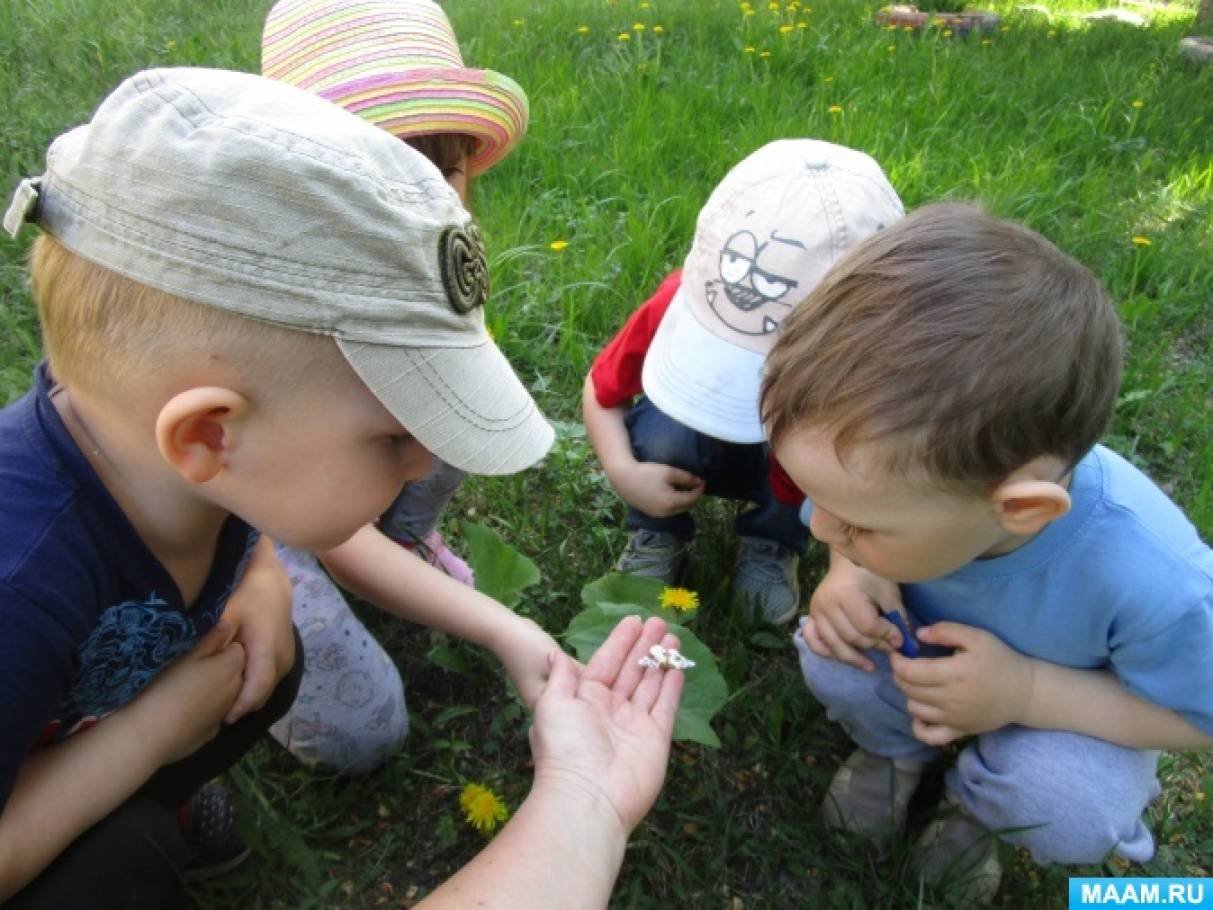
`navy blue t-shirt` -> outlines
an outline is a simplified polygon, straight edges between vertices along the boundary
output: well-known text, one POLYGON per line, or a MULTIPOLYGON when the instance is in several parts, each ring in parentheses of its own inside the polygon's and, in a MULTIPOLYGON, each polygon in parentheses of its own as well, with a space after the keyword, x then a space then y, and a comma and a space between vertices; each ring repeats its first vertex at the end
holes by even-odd
POLYGON ((187 611, 175 581, 144 543, 76 445, 50 400, 55 388, 44 363, 35 371, 35 389, 0 412, 0 810, 8 800, 17 771, 35 746, 70 734, 73 730, 130 702, 165 666, 187 651, 215 625, 229 594, 240 579, 259 534, 233 515, 222 526, 212 568, 196 601, 187 611))

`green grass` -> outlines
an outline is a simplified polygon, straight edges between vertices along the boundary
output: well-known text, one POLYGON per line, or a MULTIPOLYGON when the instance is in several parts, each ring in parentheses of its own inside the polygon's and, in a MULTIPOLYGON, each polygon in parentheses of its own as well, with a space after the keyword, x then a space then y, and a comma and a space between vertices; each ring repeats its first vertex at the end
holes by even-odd
MULTIPOLYGON (((541 467, 516 477, 469 482, 450 516, 485 520, 540 564, 545 580, 522 608, 552 630, 565 627, 584 581, 603 573, 622 544, 621 511, 576 425, 580 384, 591 358, 631 310, 686 253, 699 206, 731 165, 768 139, 814 135, 864 149, 882 163, 909 208, 939 198, 979 199, 996 214, 1023 220, 1095 269, 1119 303, 1129 345, 1122 401, 1108 442, 1150 472, 1187 511, 1207 539, 1213 537, 1213 344, 1213 69, 1198 69, 1175 53, 1195 4, 1154 8, 1145 29, 1084 25, 1077 14, 1100 6, 1093 0, 1047 3, 1052 15, 1016 14, 1012 3, 998 3, 1008 30, 965 38, 882 30, 870 23, 875 0, 817 0, 811 13, 770 13, 764 1, 746 18, 733 0, 544 0, 452 0, 447 4, 468 61, 514 75, 532 97, 532 128, 522 148, 475 186, 474 205, 491 248, 494 290, 488 316, 497 338, 551 416, 564 422, 560 445, 541 467)), ((676 748, 664 797, 634 837, 617 889, 619 907, 917 906, 920 896, 903 851, 879 867, 823 830, 815 808, 848 742, 804 690, 791 653, 722 609, 733 548, 728 508, 703 507, 692 580, 706 603, 696 630, 718 655, 735 695, 717 721, 724 749, 676 748)), ((483 841, 457 817, 457 790, 468 779, 492 783, 516 806, 529 784, 525 722, 489 660, 465 651, 481 675, 456 675, 426 662, 432 634, 367 616, 402 665, 414 723, 407 747, 380 772, 352 780, 307 773, 267 747, 254 752, 234 775, 252 802, 257 867, 195 893, 199 906, 400 906, 425 893, 476 852, 483 841)), ((81 120, 122 77, 144 66, 190 64, 255 69, 265 0, 6 0, 0 14, 0 181, 39 171, 48 139, 81 120)), ((1165 796, 1152 811, 1159 857, 1141 869, 1110 863, 1089 873, 1213 874, 1213 766, 1199 755, 1164 758, 1165 796)), ((22 393, 39 352, 18 245, 0 246, 0 402, 22 393)), ((1063 906, 1066 870, 1042 869, 1013 855, 1001 899, 1009 906, 1063 906)), ((816 551, 803 567, 806 586, 821 574, 816 551)))

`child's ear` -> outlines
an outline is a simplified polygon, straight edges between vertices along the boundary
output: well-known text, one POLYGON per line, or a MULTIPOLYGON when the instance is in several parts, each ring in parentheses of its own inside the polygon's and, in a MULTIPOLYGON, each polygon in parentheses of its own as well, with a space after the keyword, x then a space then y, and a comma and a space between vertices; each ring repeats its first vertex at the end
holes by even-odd
POLYGON ((234 430, 249 409, 248 400, 239 393, 222 387, 196 387, 176 394, 160 409, 155 427, 157 445, 162 457, 190 482, 203 483, 215 477, 223 467, 224 452, 230 449, 234 430))
POLYGON ((995 489, 990 498, 1000 522, 1007 531, 1018 536, 1031 536, 1037 533, 1051 522, 1063 516, 1070 510, 1071 500, 1068 491, 1060 482, 1029 479, 1009 479, 995 489))

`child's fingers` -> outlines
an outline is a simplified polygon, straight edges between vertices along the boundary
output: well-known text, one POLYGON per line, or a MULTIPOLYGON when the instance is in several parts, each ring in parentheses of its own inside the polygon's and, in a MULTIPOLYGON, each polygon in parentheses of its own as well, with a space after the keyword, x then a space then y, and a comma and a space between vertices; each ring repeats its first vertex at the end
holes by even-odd
POLYGON ((593 655, 583 675, 583 679, 599 683, 609 688, 613 686, 633 646, 641 636, 643 625, 638 617, 628 616, 620 621, 604 643, 593 655))
POLYGON ((953 682, 952 657, 931 658, 921 657, 910 659, 900 655, 891 656, 895 679, 899 685, 903 684, 925 688, 945 686, 953 682))
POLYGON ((855 648, 864 649, 876 648, 883 640, 860 630, 852 620, 851 616, 844 610, 835 610, 830 618, 830 625, 843 641, 855 648))
POLYGON ((693 490, 697 488, 702 489, 704 482, 701 478, 690 472, 674 467, 667 467, 666 481, 672 486, 685 491, 693 490))
POLYGON ((907 698, 906 711, 913 717, 925 723, 934 725, 943 724, 946 720, 946 713, 939 707, 922 702, 912 698, 907 698))
POLYGON ((201 638, 193 648, 193 654, 199 658, 210 656, 218 653, 226 648, 233 642, 237 629, 233 623, 225 621, 221 616, 212 629, 201 638))
MULTIPOLYGON (((664 676, 671 672, 679 672, 663 670, 658 668, 650 668, 645 671, 631 699, 634 706, 645 713, 650 713, 658 698, 664 682, 664 676)), ((662 647, 667 649, 678 649, 679 641, 673 634, 667 634, 659 641, 662 647)))
POLYGON ((231 724, 245 715, 262 707, 268 701, 276 682, 275 666, 271 655, 253 651, 247 655, 244 672, 244 683, 232 707, 225 718, 225 723, 231 724))
POLYGON ((963 732, 943 724, 929 724, 914 718, 912 722, 912 731, 916 739, 925 744, 940 747, 945 746, 963 736, 963 732))
POLYGON ((850 664, 866 671, 871 671, 875 669, 874 664, 867 658, 844 641, 834 628, 831 622, 818 622, 817 627, 818 633, 829 651, 832 658, 850 664))

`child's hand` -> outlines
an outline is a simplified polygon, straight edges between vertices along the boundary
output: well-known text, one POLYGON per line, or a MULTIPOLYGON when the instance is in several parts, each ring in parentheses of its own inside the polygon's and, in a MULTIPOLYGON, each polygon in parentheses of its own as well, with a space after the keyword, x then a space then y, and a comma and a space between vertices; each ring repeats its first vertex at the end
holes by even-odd
POLYGON ((665 634, 665 622, 655 617, 643 625, 633 616, 622 620, 583 670, 566 654, 554 656, 550 682, 538 703, 530 738, 535 761, 535 789, 573 790, 579 796, 590 795, 591 801, 616 817, 625 832, 630 832, 653 804, 665 776, 673 724, 684 681, 682 672, 640 667, 639 661, 655 643, 677 648, 677 638, 665 634))
POLYGON ((279 681, 290 669, 295 659, 294 629, 291 621, 292 595, 290 580, 274 552, 272 541, 263 536, 259 542, 242 579, 230 596, 222 616, 223 624, 233 630, 234 640, 243 645, 245 656, 244 684, 224 720, 230 724, 264 705, 279 681))
POLYGON ((244 647, 232 639, 233 630, 222 621, 190 651, 176 660, 125 708, 146 717, 145 726, 153 742, 162 742, 161 764, 168 764, 187 757, 213 738, 241 689, 245 660, 244 647))
POLYGON ((874 663, 861 651, 872 649, 888 651, 898 648, 902 644, 901 635, 895 626, 881 616, 882 612, 898 611, 904 613, 898 585, 860 568, 836 552, 832 552, 830 568, 810 599, 809 614, 802 626, 801 634, 809 648, 820 657, 836 659, 870 672, 875 669, 874 663))
POLYGON ((689 472, 669 465, 649 462, 638 462, 633 460, 625 466, 609 473, 610 482, 622 499, 633 507, 651 517, 667 517, 688 511, 703 493, 705 488, 704 480, 689 472))
POLYGON ((551 663, 551 655, 563 653, 560 647, 551 636, 530 619, 517 616, 517 622, 512 622, 504 631, 493 650, 503 665, 526 706, 533 710, 548 681, 551 663))
POLYGON ((936 658, 907 658, 899 654, 890 655, 896 685, 907 696, 907 709, 913 718, 913 733, 919 740, 929 745, 942 746, 962 736, 980 734, 1021 721, 1032 699, 1035 661, 1015 651, 987 631, 957 623, 942 622, 918 630, 919 639, 930 644, 957 649, 951 656, 936 658))

